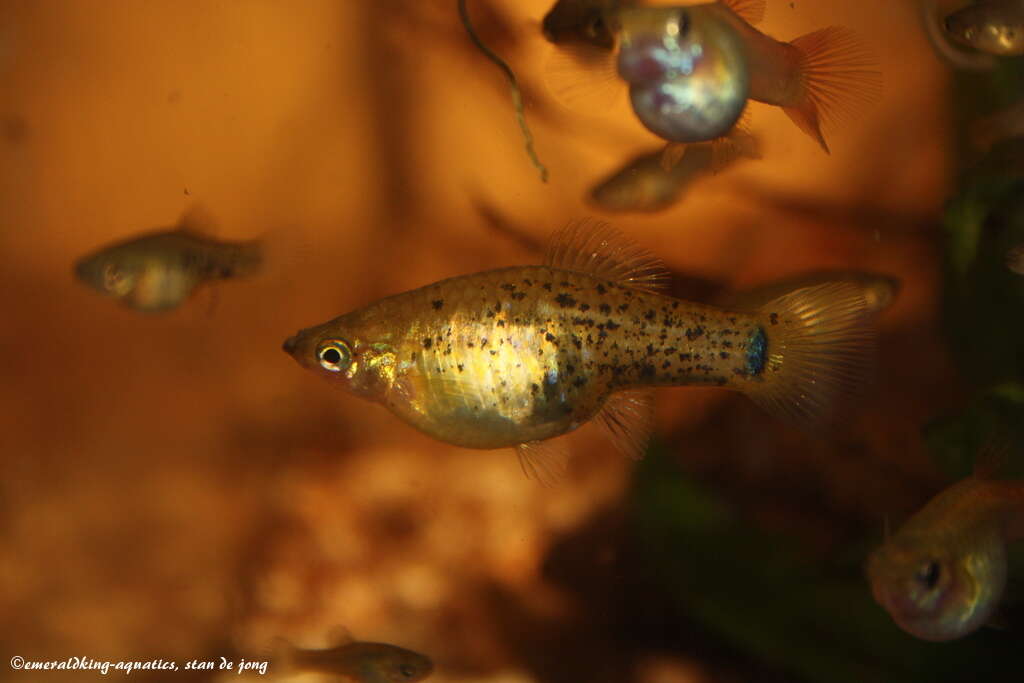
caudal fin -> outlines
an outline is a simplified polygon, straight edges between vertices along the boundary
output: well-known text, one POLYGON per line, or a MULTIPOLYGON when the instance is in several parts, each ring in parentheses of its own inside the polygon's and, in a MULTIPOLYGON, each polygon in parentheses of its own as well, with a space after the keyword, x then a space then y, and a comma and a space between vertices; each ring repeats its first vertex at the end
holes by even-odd
POLYGON ((877 69, 877 61, 851 30, 840 27, 828 27, 800 37, 790 42, 801 54, 800 68, 803 90, 802 96, 797 104, 782 109, 798 127, 818 142, 827 154, 830 150, 822 132, 822 126, 828 127, 852 118, 866 105, 879 100, 882 86, 881 74, 877 69))
POLYGON ((748 371, 753 381, 746 391, 750 397, 769 411, 804 427, 818 427, 830 423, 842 401, 855 395, 869 379, 874 351, 874 335, 862 288, 851 282, 834 282, 795 290, 765 304, 758 311, 764 337, 748 349, 748 371))

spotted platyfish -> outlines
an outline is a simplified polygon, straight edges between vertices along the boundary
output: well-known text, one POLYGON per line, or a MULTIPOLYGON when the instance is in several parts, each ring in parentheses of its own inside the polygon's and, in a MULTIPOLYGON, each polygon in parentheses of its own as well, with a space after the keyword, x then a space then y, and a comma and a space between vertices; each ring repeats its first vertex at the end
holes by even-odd
POLYGON ((683 146, 681 158, 674 163, 666 163, 665 150, 661 148, 638 156, 595 186, 590 193, 590 200, 600 209, 615 212, 653 212, 667 208, 680 200, 688 187, 701 177, 719 172, 743 158, 760 159, 759 144, 755 138, 745 131, 735 127, 726 139, 719 142, 700 143, 683 146))
POLYGON ((979 628, 993 617, 1002 597, 1007 577, 1007 542, 1024 537, 1024 482, 995 479, 984 473, 976 473, 938 494, 868 558, 867 573, 875 599, 884 607, 899 626, 916 637, 933 641, 946 641, 964 636, 979 628))
POLYGON ((391 644, 355 641, 348 637, 341 644, 325 649, 307 649, 299 648, 282 639, 275 641, 273 649, 272 662, 273 669, 289 674, 305 671, 344 677, 354 683, 413 683, 427 678, 433 671, 432 660, 426 656, 391 644))
POLYGON ((984 0, 967 6, 949 15, 945 21, 945 28, 954 41, 992 55, 1005 56, 1015 56, 1024 55, 1024 0, 984 0))
POLYGON ((261 241, 230 242, 214 240, 199 233, 195 226, 194 214, 186 216, 178 225, 109 245, 80 259, 74 266, 74 273, 82 283, 136 310, 147 312, 163 312, 179 307, 202 283, 245 276, 255 273, 263 262, 261 241))
POLYGON ((619 448, 638 457, 646 443, 651 398, 648 389, 659 386, 712 385, 743 392, 770 410, 804 423, 828 419, 838 397, 857 386, 866 374, 873 339, 861 289, 848 283, 833 283, 797 290, 771 301, 755 313, 732 311, 676 299, 658 292, 666 276, 659 261, 605 225, 584 221, 557 232, 543 264, 497 269, 448 279, 388 298, 295 334, 282 346, 298 363, 365 398, 382 404, 410 425, 446 443, 482 450, 516 446, 526 472, 537 474, 549 440, 596 418, 609 428, 619 448))
MULTIPOLYGON (((648 130, 670 142, 687 143, 709 141, 724 136, 737 123, 749 99, 781 107, 791 120, 828 152, 821 124, 850 115, 860 104, 878 97, 881 79, 874 59, 850 30, 838 27, 825 28, 783 43, 755 29, 748 17, 722 1, 679 7, 626 7, 612 13, 610 25, 617 40, 615 67, 618 76, 627 83, 633 111, 648 130)), ((596 82, 606 82, 607 63, 593 58, 580 62, 596 82)), ((554 85, 553 92, 571 91, 567 86, 554 85)), ((751 6, 742 8, 749 16, 751 6)))

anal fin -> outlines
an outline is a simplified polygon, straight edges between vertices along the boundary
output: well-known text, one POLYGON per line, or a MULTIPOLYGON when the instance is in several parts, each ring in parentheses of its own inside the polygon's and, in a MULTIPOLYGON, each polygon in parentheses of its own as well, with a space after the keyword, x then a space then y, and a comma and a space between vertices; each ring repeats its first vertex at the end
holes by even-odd
POLYGON ((646 390, 627 390, 613 393, 606 401, 597 418, 608 431, 616 448, 629 458, 636 460, 642 458, 649 440, 653 425, 653 393, 646 390))
POLYGON ((534 441, 520 444, 515 448, 522 469, 527 478, 534 480, 546 487, 555 486, 564 476, 567 468, 568 452, 563 439, 551 439, 542 441, 534 441))

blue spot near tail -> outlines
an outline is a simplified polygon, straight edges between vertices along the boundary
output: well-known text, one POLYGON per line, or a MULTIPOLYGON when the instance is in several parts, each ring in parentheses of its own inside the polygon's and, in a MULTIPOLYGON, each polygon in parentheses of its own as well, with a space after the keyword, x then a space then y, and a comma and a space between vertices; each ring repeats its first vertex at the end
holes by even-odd
POLYGON ((767 346, 767 340, 764 332, 762 328, 758 327, 756 331, 752 334, 747 344, 746 361, 746 372, 750 375, 759 375, 763 370, 766 362, 767 346))

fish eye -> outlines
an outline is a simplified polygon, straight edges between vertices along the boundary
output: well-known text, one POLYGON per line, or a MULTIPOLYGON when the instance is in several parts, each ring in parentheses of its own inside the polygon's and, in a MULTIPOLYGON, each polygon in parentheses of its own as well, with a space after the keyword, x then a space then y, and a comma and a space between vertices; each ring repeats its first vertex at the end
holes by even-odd
POLYGON ((593 38, 599 37, 606 32, 606 26, 602 14, 598 13, 593 15, 589 21, 586 28, 588 35, 593 38))
POLYGON ((938 583, 941 573, 941 569, 939 563, 935 561, 929 561, 921 566, 915 575, 915 579, 929 590, 933 590, 938 583))
POLYGON ((338 340, 329 340, 322 343, 318 349, 317 354, 320 364, 325 369, 332 372, 339 372, 347 368, 351 363, 351 352, 349 347, 344 341, 338 340))
POLYGON ((104 267, 103 274, 104 286, 108 289, 115 289, 120 285, 124 278, 124 274, 120 268, 115 264, 109 264, 104 267))

